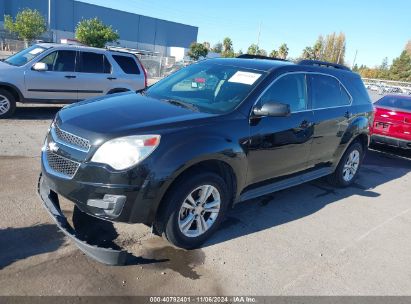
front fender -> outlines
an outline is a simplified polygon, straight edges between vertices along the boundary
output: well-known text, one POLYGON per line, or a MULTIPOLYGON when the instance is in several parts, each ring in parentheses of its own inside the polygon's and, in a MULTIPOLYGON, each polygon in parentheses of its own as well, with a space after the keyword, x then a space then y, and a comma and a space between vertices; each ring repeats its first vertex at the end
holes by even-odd
POLYGON ((158 153, 162 156, 153 159, 148 190, 144 196, 151 198, 153 203, 151 207, 150 216, 150 220, 154 219, 155 215, 164 195, 171 185, 183 172, 204 161, 220 161, 231 167, 234 174, 237 187, 235 195, 237 197, 244 186, 246 180, 247 166, 247 161, 245 152, 241 146, 241 142, 215 135, 208 135, 206 136, 189 137, 184 141, 175 141, 179 144, 172 143, 169 147, 164 147, 164 152, 158 153))

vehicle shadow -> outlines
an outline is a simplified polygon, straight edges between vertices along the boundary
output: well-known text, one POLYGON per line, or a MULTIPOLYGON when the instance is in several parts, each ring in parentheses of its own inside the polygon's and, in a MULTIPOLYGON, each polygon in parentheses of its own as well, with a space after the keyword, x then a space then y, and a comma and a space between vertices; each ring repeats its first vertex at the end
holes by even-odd
POLYGON ((33 256, 58 250, 64 244, 64 235, 58 232, 56 225, 52 224, 42 224, 29 227, 0 229, 0 270, 12 264, 17 261, 33 256))
POLYGON ((326 206, 348 197, 355 196, 377 197, 382 195, 374 190, 377 186, 402 177, 411 171, 411 157, 403 157, 408 152, 384 147, 378 150, 369 150, 366 157, 358 179, 353 186, 346 188, 336 188, 331 186, 323 179, 318 180, 275 193, 271 195, 241 203, 228 212, 227 219, 222 224, 222 226, 210 240, 202 246, 205 247, 224 242, 240 237, 251 234, 303 218, 312 215, 326 206))
POLYGON ((46 120, 53 119, 58 111, 64 106, 62 105, 55 105, 49 106, 51 105, 43 106, 33 106, 29 105, 31 106, 18 106, 14 114, 10 119, 11 120, 46 120))

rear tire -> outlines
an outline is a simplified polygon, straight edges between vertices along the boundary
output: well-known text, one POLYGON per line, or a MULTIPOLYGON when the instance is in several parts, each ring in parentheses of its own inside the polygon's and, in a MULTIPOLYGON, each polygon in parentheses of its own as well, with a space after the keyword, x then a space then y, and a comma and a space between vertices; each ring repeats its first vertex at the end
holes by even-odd
POLYGON ((357 141, 351 144, 344 154, 339 163, 334 173, 328 176, 328 182, 333 185, 339 187, 347 187, 353 184, 358 176, 358 173, 361 167, 364 156, 364 149, 361 143, 357 141))
POLYGON ((229 202, 229 193, 225 181, 219 176, 213 173, 204 172, 206 173, 193 173, 195 176, 186 176, 177 182, 170 191, 162 204, 163 208, 155 224, 155 229, 159 232, 171 243, 175 246, 186 249, 191 249, 200 247, 218 228, 224 218, 229 202))
POLYGON ((16 107, 16 101, 14 97, 11 93, 6 90, 2 89, 0 89, 0 119, 8 118, 12 116, 14 114, 16 107))

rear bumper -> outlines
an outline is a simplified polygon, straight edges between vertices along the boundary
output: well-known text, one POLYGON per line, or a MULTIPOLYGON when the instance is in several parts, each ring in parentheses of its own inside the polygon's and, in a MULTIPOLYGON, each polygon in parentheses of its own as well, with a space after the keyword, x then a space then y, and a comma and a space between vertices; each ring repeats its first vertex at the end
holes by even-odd
POLYGON ((94 259, 102 263, 109 265, 124 265, 126 261, 128 253, 126 251, 94 246, 78 238, 74 229, 68 222, 67 219, 61 211, 57 193, 50 189, 41 174, 40 176, 38 186, 38 193, 43 202, 44 206, 58 226, 60 230, 74 241, 79 249, 94 259))
POLYGON ((392 137, 382 135, 378 135, 374 134, 371 137, 371 141, 375 143, 379 143, 388 145, 401 148, 404 149, 411 149, 411 141, 404 140, 392 137))

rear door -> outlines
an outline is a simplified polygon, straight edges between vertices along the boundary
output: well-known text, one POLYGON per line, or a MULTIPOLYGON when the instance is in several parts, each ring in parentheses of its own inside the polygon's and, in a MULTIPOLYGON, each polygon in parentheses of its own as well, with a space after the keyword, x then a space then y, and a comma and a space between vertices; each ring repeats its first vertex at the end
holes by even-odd
POLYGON ((119 76, 118 83, 124 83, 133 90, 140 90, 145 88, 146 84, 145 74, 142 66, 138 63, 138 59, 132 54, 127 54, 113 53, 112 56, 113 60, 114 60, 120 69, 116 72, 119 76))
POLYGON ((78 75, 76 71, 76 63, 78 59, 78 53, 74 50, 56 50, 46 55, 37 62, 47 63, 48 71, 36 71, 30 68, 25 73, 25 87, 26 89, 25 96, 30 99, 60 101, 77 101, 78 96, 77 91, 79 84, 78 75))
POLYGON ((79 51, 79 72, 78 76, 79 80, 78 96, 79 100, 82 100, 107 94, 112 87, 112 81, 114 81, 116 77, 112 73, 112 67, 104 53, 88 51, 79 51))
POLYGON ((322 164, 327 165, 334 160, 334 155, 350 122, 351 116, 351 107, 352 97, 338 79, 332 76, 323 74, 314 74, 309 74, 310 93, 313 111, 314 111, 314 123, 315 123, 313 140, 309 159, 310 165, 317 165, 322 164))

